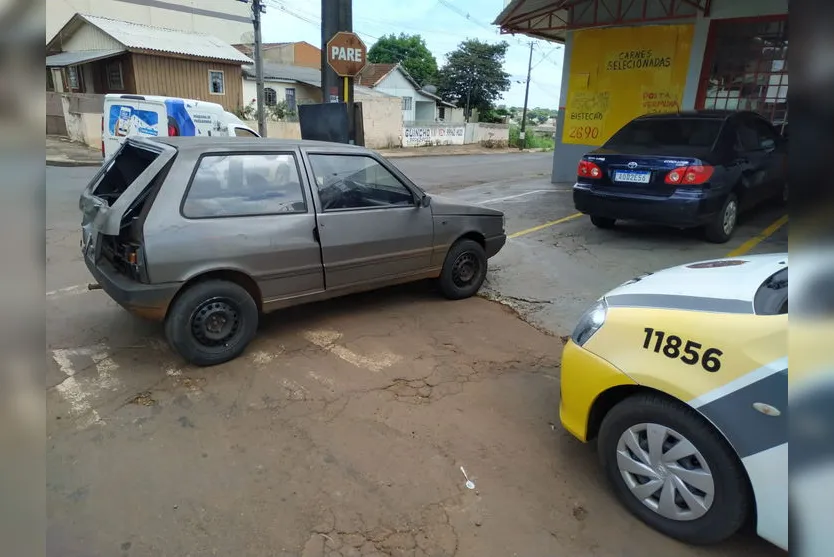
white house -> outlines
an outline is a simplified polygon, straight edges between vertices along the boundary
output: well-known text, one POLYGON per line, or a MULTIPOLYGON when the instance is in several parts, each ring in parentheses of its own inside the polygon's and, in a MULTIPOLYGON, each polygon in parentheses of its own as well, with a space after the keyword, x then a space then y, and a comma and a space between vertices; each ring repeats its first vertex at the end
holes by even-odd
MULTIPOLYGON (((271 106, 282 101, 286 102, 288 109, 295 113, 298 104, 315 103, 321 102, 321 85, 320 70, 313 68, 264 62, 264 82, 265 104, 271 106)), ((247 106, 253 103, 256 98, 256 77, 254 65, 243 65, 243 105, 247 106)))
POLYGON ((402 102, 403 121, 406 123, 463 122, 463 110, 456 108, 454 104, 444 101, 434 93, 421 88, 417 83, 400 64, 378 64, 368 63, 355 79, 355 84, 374 89, 387 94, 401 98, 402 102))

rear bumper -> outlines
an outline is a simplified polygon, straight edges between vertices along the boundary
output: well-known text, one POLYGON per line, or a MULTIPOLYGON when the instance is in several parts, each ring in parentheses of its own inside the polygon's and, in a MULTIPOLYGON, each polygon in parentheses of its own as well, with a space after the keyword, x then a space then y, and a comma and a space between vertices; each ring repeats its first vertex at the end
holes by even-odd
POLYGON ((502 235, 489 238, 485 240, 485 249, 487 258, 491 258, 499 252, 506 243, 506 235, 502 233, 502 235))
POLYGON ((119 274, 106 260, 97 265, 90 258, 84 257, 88 269, 102 289, 116 302, 130 312, 140 317, 156 321, 164 321, 168 307, 181 286, 179 283, 152 284, 139 283, 119 274))
POLYGON ((578 212, 606 218, 636 220, 656 224, 681 227, 695 227, 704 225, 720 211, 723 205, 725 193, 707 190, 679 190, 668 197, 657 197, 635 194, 625 194, 594 190, 589 185, 577 183, 573 189, 574 206, 578 212))

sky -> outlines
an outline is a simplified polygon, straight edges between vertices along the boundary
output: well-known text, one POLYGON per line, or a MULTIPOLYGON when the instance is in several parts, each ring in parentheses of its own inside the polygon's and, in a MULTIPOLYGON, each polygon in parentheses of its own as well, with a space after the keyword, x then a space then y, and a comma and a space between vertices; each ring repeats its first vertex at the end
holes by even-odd
MULTIPOLYGON (((534 40, 522 35, 499 35, 498 27, 491 24, 503 8, 503 0, 353 0, 353 28, 370 48, 377 38, 392 33, 420 34, 441 67, 445 63, 446 55, 467 39, 475 39, 495 43, 505 40, 509 43, 504 69, 511 77, 512 84, 499 103, 519 107, 523 105, 525 84, 531 40, 534 44, 533 61, 528 106, 557 109, 559 105, 559 93, 562 69, 563 46, 541 40, 534 40)), ((320 47, 320 0, 264 0, 267 12, 262 16, 263 42, 285 42, 304 41, 320 47)))

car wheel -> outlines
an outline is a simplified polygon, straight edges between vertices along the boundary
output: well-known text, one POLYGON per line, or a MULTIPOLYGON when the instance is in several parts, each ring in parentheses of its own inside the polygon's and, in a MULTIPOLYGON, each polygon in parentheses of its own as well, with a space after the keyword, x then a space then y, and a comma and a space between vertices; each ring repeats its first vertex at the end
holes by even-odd
POLYGON ((595 216, 591 216, 590 219, 593 225, 599 228, 606 229, 610 229, 614 227, 617 219, 595 216))
POLYGON ((732 236, 736 228, 739 210, 738 198, 735 193, 730 193, 719 212, 714 216, 712 221, 705 227, 705 233, 707 240, 713 243, 726 243, 732 236))
POLYGON ((470 297, 477 293, 485 279, 487 271, 487 258, 483 247, 478 243, 472 240, 462 239, 453 244, 446 256, 439 280, 440 290, 446 298, 456 300, 470 297))
POLYGON ((748 484, 743 469, 726 442, 711 425, 691 408, 654 394, 642 394, 627 398, 609 411, 602 422, 598 439, 599 456, 605 472, 617 496, 627 509, 649 526, 671 537, 692 544, 710 544, 723 540, 735 533, 747 519, 751 503, 748 484))
POLYGON ((256 302, 244 288, 235 283, 217 280, 196 283, 178 296, 171 308, 165 322, 165 334, 172 348, 191 364, 201 366, 217 365, 231 360, 240 355, 257 332, 259 314, 256 302))

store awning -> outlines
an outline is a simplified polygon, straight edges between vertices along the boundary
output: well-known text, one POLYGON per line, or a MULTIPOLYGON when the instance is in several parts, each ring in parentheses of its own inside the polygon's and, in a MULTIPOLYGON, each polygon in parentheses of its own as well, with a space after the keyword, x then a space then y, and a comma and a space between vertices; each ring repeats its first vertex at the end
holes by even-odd
POLYGON ((62 67, 82 64, 91 62, 116 56, 125 52, 125 49, 111 49, 107 50, 90 50, 70 52, 63 52, 46 57, 46 67, 62 67))

